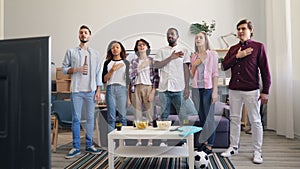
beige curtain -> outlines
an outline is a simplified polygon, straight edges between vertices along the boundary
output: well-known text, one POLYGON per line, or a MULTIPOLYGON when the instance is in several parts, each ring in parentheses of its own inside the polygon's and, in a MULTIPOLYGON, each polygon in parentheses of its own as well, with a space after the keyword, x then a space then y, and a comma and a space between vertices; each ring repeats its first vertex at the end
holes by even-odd
POLYGON ((293 86, 293 82, 292 41, 291 36, 292 38, 291 23, 290 0, 265 0, 266 15, 267 49, 271 70, 272 78, 272 82, 270 94, 270 99, 268 105, 268 128, 276 130, 277 134, 286 136, 288 138, 294 138, 294 113, 293 106, 294 108, 293 93, 294 95, 293 86))
POLYGON ((0 40, 3 39, 4 39, 4 0, 0 0, 0 40))

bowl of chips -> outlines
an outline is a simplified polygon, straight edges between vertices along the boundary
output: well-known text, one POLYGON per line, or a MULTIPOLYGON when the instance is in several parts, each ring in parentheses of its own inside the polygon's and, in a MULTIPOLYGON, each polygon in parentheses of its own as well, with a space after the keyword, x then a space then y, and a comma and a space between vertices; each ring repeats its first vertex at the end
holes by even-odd
POLYGON ((168 130, 169 129, 171 125, 171 121, 157 121, 158 130, 159 129, 164 130, 168 130))
POLYGON ((143 121, 138 120, 136 122, 135 120, 135 125, 137 129, 146 129, 148 126, 148 121, 145 121, 141 120, 143 121))

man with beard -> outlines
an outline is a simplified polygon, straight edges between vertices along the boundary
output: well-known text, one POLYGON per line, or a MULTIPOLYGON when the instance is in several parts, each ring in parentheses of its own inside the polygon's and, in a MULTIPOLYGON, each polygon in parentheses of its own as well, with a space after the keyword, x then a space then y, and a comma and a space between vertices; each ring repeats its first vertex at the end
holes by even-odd
POLYGON ((67 50, 62 65, 62 72, 66 74, 71 74, 71 87, 70 85, 72 108, 72 127, 73 143, 73 147, 65 157, 66 158, 72 158, 80 154, 80 124, 82 109, 83 101, 85 102, 86 118, 86 146, 85 151, 91 153, 95 154, 99 154, 100 150, 95 148, 92 144, 94 142, 92 141, 94 129, 94 115, 95 103, 100 100, 100 91, 102 84, 100 71, 101 63, 99 53, 95 50, 88 46, 88 42, 91 36, 91 31, 86 25, 82 25, 79 30, 79 37, 80 43, 78 47, 67 50))
MULTIPOLYGON (((159 69, 160 79, 159 87, 158 87, 160 103, 161 103, 161 120, 167 120, 170 112, 170 105, 173 105, 179 117, 181 125, 186 116, 180 113, 180 108, 183 101, 183 98, 186 99, 189 97, 189 66, 190 60, 189 51, 185 48, 179 45, 177 41, 179 37, 178 30, 174 28, 169 28, 167 32, 167 40, 169 45, 160 49, 157 53, 154 59, 155 63, 154 66, 159 69)), ((160 145, 165 146, 165 142, 160 145)))

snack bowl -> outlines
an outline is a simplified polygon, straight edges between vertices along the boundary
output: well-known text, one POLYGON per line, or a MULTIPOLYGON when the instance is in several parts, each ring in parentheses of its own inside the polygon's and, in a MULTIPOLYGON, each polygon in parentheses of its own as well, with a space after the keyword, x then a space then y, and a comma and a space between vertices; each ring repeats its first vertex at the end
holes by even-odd
POLYGON ((171 125, 171 121, 157 121, 157 125, 159 129, 164 130, 168 130, 169 129, 171 125))
POLYGON ((139 120, 135 121, 135 125, 137 129, 146 129, 148 126, 148 121, 137 121, 139 120))

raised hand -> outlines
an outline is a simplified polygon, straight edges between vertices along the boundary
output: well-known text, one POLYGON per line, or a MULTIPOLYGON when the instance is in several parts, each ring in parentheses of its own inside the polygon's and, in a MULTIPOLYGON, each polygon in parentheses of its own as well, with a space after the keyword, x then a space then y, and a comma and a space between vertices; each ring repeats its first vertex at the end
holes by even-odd
POLYGON ((146 60, 148 61, 145 61, 140 64, 139 65, 137 69, 138 71, 139 72, 145 68, 146 67, 150 65, 151 65, 151 60, 146 60))
POLYGON ((241 50, 241 48, 239 49, 237 55, 236 53, 236 58, 243 58, 251 54, 253 50, 254 49, 250 47, 248 48, 244 49, 246 50, 241 50))
POLYGON ((172 60, 173 59, 182 58, 184 56, 184 52, 180 51, 177 52, 174 50, 171 55, 172 60))
POLYGON ((112 68, 113 71, 115 71, 119 69, 125 65, 122 63, 117 63, 119 64, 115 63, 114 64, 112 68))
POLYGON ((201 64, 202 62, 201 58, 199 57, 198 57, 193 64, 195 66, 197 66, 201 64))

